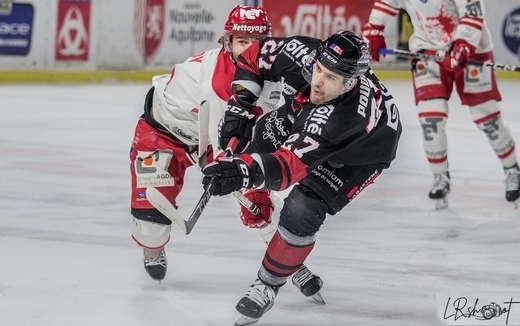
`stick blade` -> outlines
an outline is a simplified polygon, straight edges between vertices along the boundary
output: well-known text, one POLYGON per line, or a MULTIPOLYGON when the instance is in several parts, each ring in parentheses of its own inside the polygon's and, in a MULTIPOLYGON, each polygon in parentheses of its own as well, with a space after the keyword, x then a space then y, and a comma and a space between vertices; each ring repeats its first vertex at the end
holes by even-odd
POLYGON ((146 187, 146 196, 148 200, 152 205, 169 219, 176 224, 183 230, 185 234, 189 234, 187 229, 186 222, 178 212, 176 208, 169 202, 163 194, 159 192, 156 188, 152 187, 146 187))

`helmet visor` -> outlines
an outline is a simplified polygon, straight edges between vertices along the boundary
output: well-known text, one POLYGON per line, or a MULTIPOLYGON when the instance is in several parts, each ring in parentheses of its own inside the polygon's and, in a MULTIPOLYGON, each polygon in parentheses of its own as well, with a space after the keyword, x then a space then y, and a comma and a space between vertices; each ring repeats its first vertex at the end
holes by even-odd
POLYGON ((356 77, 345 78, 345 77, 332 70, 324 71, 328 67, 318 60, 317 55, 317 51, 313 50, 309 55, 302 68, 302 75, 307 82, 314 88, 323 90, 323 86, 316 84, 317 79, 316 78, 313 84, 313 74, 328 75, 334 75, 338 76, 343 79, 341 86, 334 89, 328 89, 327 93, 331 95, 335 95, 339 96, 349 90, 356 77), (318 66, 318 61, 320 64, 318 66))

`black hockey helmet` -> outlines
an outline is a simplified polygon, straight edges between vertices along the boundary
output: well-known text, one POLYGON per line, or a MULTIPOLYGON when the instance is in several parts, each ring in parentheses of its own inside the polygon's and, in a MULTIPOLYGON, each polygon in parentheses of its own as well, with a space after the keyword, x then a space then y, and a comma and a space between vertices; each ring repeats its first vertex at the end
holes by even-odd
POLYGON ((351 31, 342 31, 332 35, 320 43, 316 51, 316 59, 327 68, 336 73, 348 79, 362 75, 368 70, 371 57, 369 45, 351 31))

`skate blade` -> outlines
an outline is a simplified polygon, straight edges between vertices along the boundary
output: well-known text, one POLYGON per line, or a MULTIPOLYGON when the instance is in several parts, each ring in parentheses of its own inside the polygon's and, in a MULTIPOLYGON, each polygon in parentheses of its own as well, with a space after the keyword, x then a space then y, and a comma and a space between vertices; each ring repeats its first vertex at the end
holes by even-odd
POLYGON ((313 299, 317 302, 321 304, 325 305, 326 303, 323 298, 319 292, 318 292, 311 296, 312 298, 313 299))
POLYGON ((254 324, 258 322, 259 318, 252 318, 239 314, 240 315, 236 318, 234 326, 243 326, 250 325, 254 324))
POLYGON ((438 210, 443 210, 448 208, 448 202, 447 197, 443 197, 445 198, 437 199, 436 202, 435 209, 438 210))
POLYGON ((510 202, 514 205, 514 209, 517 210, 519 205, 520 205, 520 198, 516 200, 512 202, 510 202))

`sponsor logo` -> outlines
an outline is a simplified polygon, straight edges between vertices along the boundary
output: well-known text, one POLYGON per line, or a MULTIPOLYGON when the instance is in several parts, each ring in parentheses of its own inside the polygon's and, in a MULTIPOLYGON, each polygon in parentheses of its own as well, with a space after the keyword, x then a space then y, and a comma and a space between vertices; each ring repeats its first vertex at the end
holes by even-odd
POLYGON ((173 24, 168 34, 168 39, 181 45, 186 42, 192 43, 193 44, 199 42, 211 42, 215 40, 215 32, 213 28, 205 28, 209 25, 216 19, 210 10, 203 9, 201 5, 197 3, 185 3, 183 9, 171 9, 169 12, 169 22, 173 24))
POLYGON ((314 109, 310 116, 307 118, 305 130, 310 133, 313 134, 321 135, 322 129, 322 125, 326 124, 330 116, 334 110, 334 106, 330 105, 320 106, 314 109))
POLYGON ((145 60, 148 60, 154 57, 161 45, 165 29, 165 21, 166 9, 165 0, 137 0, 134 12, 134 42, 136 43, 138 50, 145 60))
MULTIPOLYGON (((296 14, 282 16, 280 23, 282 30, 285 30, 285 36, 298 35, 306 35, 318 38, 323 39, 335 32, 343 30, 351 30, 359 35, 362 25, 361 18, 357 15, 351 15, 350 12, 358 12, 362 9, 356 10, 350 7, 348 11, 345 5, 334 6, 334 4, 297 4, 296 14)), ((369 6, 364 9, 368 18, 371 7, 369 6)), ((265 9, 270 12, 269 8, 265 9)))
POLYGON ((232 25, 232 30, 235 31, 244 32, 252 34, 265 34, 267 31, 267 26, 257 25, 237 24, 236 23, 232 25))
POLYGON ((327 182, 327 184, 336 191, 338 191, 340 187, 342 187, 344 183, 333 171, 320 165, 317 168, 311 172, 327 182))
POLYGON ((518 60, 520 60, 520 6, 509 13, 505 18, 503 25, 502 32, 502 36, 507 49, 517 56, 518 60))
POLYGON ((60 0, 58 4, 58 16, 56 42, 55 55, 55 59, 58 61, 72 60, 87 61, 89 52, 90 14, 90 1, 72 1, 60 0))
POLYGON ((283 117, 278 118, 278 111, 273 111, 265 120, 264 129, 262 133, 262 139, 270 141, 275 149, 279 148, 287 138, 290 134, 290 130, 286 130, 283 123, 284 121, 283 117))
POLYGON ((351 199, 349 200, 351 201, 356 197, 367 187, 374 182, 374 181, 380 174, 379 170, 375 170, 369 177, 361 186, 362 187, 354 186, 347 194, 347 198, 351 199))
POLYGON ((369 104, 370 89, 370 85, 367 78, 360 78, 360 95, 358 109, 357 111, 361 116, 366 117, 366 110, 369 104))
POLYGON ((294 62, 298 64, 299 67, 302 67, 305 62, 306 62, 308 57, 311 50, 304 44, 298 40, 294 39, 290 40, 285 46, 283 50, 284 53, 291 58, 294 62))
POLYGON ((172 186, 174 185, 174 180, 170 173, 167 170, 174 152, 170 150, 158 150, 153 152, 143 152, 139 151, 134 163, 136 176, 137 180, 136 185, 139 188, 143 188, 151 186, 155 187, 172 186))
POLYGON ((29 4, 14 4, 11 2, 0 1, 0 55, 4 54, 9 55, 24 55, 28 54, 30 48, 34 11, 33 6, 29 4))

